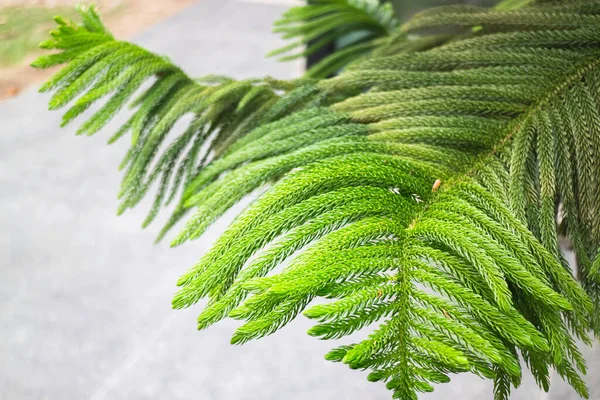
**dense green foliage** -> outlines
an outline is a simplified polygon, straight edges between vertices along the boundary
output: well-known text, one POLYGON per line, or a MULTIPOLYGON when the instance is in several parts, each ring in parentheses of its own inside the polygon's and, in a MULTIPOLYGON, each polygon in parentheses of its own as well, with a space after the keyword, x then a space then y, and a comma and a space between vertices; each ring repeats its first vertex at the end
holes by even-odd
POLYGON ((550 367, 557 371, 584 399, 589 396, 581 376, 587 368, 575 341, 591 342, 590 334, 599 334, 600 162, 600 1, 504 1, 493 9, 454 5, 422 12, 403 25, 394 21, 389 10, 369 0, 320 0, 314 5, 293 9, 276 25, 278 30, 305 43, 318 37, 331 42, 352 33, 356 40, 296 81, 281 81, 270 78, 238 81, 217 75, 193 80, 172 63, 133 44, 117 41, 107 32, 93 9, 82 9, 83 25, 57 19, 59 25, 42 47, 61 51, 36 60, 36 68, 68 63, 41 90, 53 90, 52 110, 73 103, 63 118, 66 125, 99 99, 108 99, 78 130, 88 135, 99 131, 148 79, 152 82, 134 102, 135 113, 110 141, 131 134, 131 147, 123 162, 122 211, 135 205, 158 181, 156 201, 145 224, 151 222, 163 205, 175 201, 174 213, 160 236, 186 217, 186 225, 173 241, 174 246, 197 238, 233 205, 262 186, 270 187, 244 210, 210 249, 179 281, 173 307, 182 309, 208 297, 209 303, 197 319, 200 330, 228 316, 246 321, 233 335, 234 344, 271 334, 301 313, 318 322, 308 333, 322 339, 340 338, 372 324, 379 324, 365 340, 333 349, 325 358, 370 371, 369 380, 385 382, 395 398, 412 399, 449 379, 451 373, 470 372, 495 381, 494 398, 507 400, 511 387, 520 385, 522 364, 528 367, 541 388, 548 391, 550 367), (558 246, 559 233, 570 238, 578 261, 575 275, 558 246), (194 119, 180 136, 166 142, 172 126, 187 113, 194 119), (343 68, 335 78, 317 79, 343 68), (332 300, 310 306, 316 297, 332 300))

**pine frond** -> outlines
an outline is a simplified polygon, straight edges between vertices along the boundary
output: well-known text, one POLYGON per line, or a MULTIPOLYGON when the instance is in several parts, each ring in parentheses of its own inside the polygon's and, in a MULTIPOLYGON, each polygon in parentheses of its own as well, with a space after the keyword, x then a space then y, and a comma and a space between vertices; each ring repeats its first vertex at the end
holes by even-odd
POLYGON ((130 43, 117 41, 106 30, 94 8, 81 7, 80 11, 83 21, 81 26, 57 17, 58 28, 51 32, 52 39, 41 44, 44 49, 55 49, 61 52, 38 58, 32 65, 37 68, 46 68, 67 62, 67 66, 41 87, 42 92, 53 91, 49 109, 58 109, 73 103, 63 117, 62 126, 68 124, 97 102, 104 101, 104 105, 79 127, 78 134, 93 135, 105 126, 129 101, 136 110, 129 120, 110 138, 109 144, 130 133, 132 145, 121 165, 125 172, 120 191, 122 201, 119 212, 136 205, 154 183, 158 182, 158 196, 143 226, 152 221, 163 204, 171 202, 202 166, 226 153, 232 144, 259 125, 279 119, 308 104, 319 105, 323 99, 311 80, 279 81, 271 78, 239 80, 214 75, 194 80, 168 60, 130 43), (186 131, 174 139, 161 154, 158 149, 164 145, 171 129, 183 116, 191 114, 193 118, 186 131), (144 84, 146 89, 135 99, 131 100, 144 84))
POLYGON ((284 13, 282 17, 275 22, 274 32, 281 34, 284 39, 294 40, 292 43, 270 52, 268 56, 278 56, 280 61, 286 61, 305 57, 316 52, 333 43, 338 47, 336 52, 326 57, 318 63, 307 70, 306 76, 314 78, 325 78, 337 72, 353 61, 373 51, 378 45, 382 38, 387 38, 394 31, 398 24, 394 17, 390 2, 382 6, 378 0, 317 0, 308 5, 294 7, 284 13), (291 51, 298 51, 294 54, 288 55, 291 51))
MULTIPOLYGON (((241 213, 207 253, 178 282, 180 289, 173 299, 174 308, 190 307, 204 297, 210 301, 197 320, 200 330, 228 316, 246 321, 233 335, 233 344, 270 335, 302 313, 318 322, 308 333, 324 339, 341 338, 374 323, 380 325, 366 340, 332 350, 325 358, 347 364, 354 369, 371 369, 370 381, 385 381, 395 398, 412 399, 449 379, 449 373, 470 372, 495 381, 494 398, 505 400, 521 380, 521 355, 541 388, 548 391, 550 367, 557 371, 584 399, 589 396, 582 377, 587 367, 574 339, 590 343, 589 332, 600 333, 600 295, 599 284, 600 212, 598 204, 600 173, 600 4, 599 0, 559 2, 506 2, 496 9, 456 6, 423 12, 402 27, 403 35, 416 33, 418 38, 381 44, 371 57, 356 61, 337 77, 316 82, 235 81, 215 76, 206 82, 194 82, 168 62, 133 45, 116 42, 106 34, 61 22, 51 47, 65 49, 48 64, 71 61, 45 88, 58 88, 57 106, 73 99, 91 85, 99 85, 80 97, 67 119, 107 92, 117 91, 103 112, 83 129, 94 131, 134 92, 129 83, 158 74, 156 82, 141 99, 139 109, 122 133, 133 130, 134 144, 130 152, 122 192, 129 208, 147 191, 152 179, 183 169, 184 190, 177 207, 163 234, 183 217, 190 217, 173 245, 200 237, 208 227, 242 198, 267 184, 272 186, 241 213), (173 122, 187 112, 195 116, 186 137, 173 143, 151 173, 148 167, 173 122), (581 285, 576 281, 557 243, 558 231, 567 232, 577 255, 581 285), (185 156, 194 160, 175 167, 182 143, 199 143, 185 156), (210 156, 200 156, 200 145, 212 135, 210 156), (312 299, 329 298, 329 303, 311 306, 312 299), (98 66, 114 54, 113 67, 98 66), (256 111, 240 112, 257 100, 256 111)), ((328 1, 293 11, 282 26, 299 23, 294 35, 323 34, 311 21, 346 10, 349 1, 328 1)))

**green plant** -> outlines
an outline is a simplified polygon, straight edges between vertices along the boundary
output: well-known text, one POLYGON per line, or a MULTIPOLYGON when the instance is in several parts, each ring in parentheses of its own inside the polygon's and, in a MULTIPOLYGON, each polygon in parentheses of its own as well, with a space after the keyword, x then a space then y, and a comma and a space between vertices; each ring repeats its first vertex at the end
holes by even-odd
POLYGON ((41 68, 67 63, 41 90, 55 92, 50 102, 51 110, 73 103, 63 118, 66 125, 102 97, 108 100, 78 129, 80 134, 95 134, 151 78, 153 83, 132 103, 137 110, 110 141, 130 134, 131 147, 124 159, 120 212, 134 206, 157 183, 156 201, 143 225, 150 223, 163 206, 174 203, 174 212, 159 238, 187 216, 187 223, 172 245, 198 238, 226 210, 259 187, 270 187, 240 214, 212 248, 178 282, 180 289, 173 299, 174 308, 187 307, 208 296, 210 302, 197 319, 200 330, 228 316, 247 321, 233 334, 233 344, 271 334, 302 312, 318 322, 308 333, 323 339, 339 338, 372 324, 380 324, 364 341, 335 348, 325 358, 370 371, 369 380, 386 381, 395 398, 410 399, 449 379, 448 373, 470 372, 495 381, 494 398, 507 400, 511 387, 520 385, 522 359, 542 389, 549 390, 549 368, 555 369, 585 399, 589 394, 581 376, 587 369, 575 339, 588 343, 600 332, 599 311, 600 180, 600 1, 504 1, 492 9, 454 5, 422 12, 401 26, 392 20, 389 10, 369 0, 323 0, 287 13, 277 28, 304 43, 319 36, 331 41, 356 30, 363 38, 321 63, 322 72, 288 82, 269 78, 237 81, 220 75, 192 79, 168 60, 132 44, 115 40, 105 29, 93 8, 83 8, 81 26, 57 17, 58 27, 41 47, 61 51, 38 59, 33 65, 41 68), (558 245, 559 233, 570 238, 577 257, 577 282, 558 245), (194 117, 182 135, 167 141, 170 129, 186 113, 194 117), (339 68, 344 70, 332 79, 318 79, 339 68), (308 307, 315 297, 334 300, 308 307), (285 265, 281 273, 271 273, 279 265, 285 265))
POLYGON ((51 17, 58 13, 71 17, 76 17, 77 15, 71 7, 55 7, 51 8, 39 7, 6 7, 0 9, 0 66, 10 66, 19 62, 32 51, 36 50, 39 42, 45 38, 47 29, 51 26, 51 17))

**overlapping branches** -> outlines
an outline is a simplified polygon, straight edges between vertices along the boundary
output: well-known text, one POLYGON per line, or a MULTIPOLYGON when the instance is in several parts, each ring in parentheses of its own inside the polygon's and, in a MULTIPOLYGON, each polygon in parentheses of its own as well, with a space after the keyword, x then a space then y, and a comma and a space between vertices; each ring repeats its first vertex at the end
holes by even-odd
POLYGON ((369 380, 384 380, 396 398, 411 399, 449 379, 449 373, 471 372, 495 381, 495 399, 505 399, 521 379, 521 356, 542 388, 548 390, 550 367, 556 370, 583 397, 589 396, 581 375, 587 369, 574 339, 589 343, 588 331, 600 332, 597 316, 600 233, 599 187, 600 161, 600 1, 543 2, 515 10, 511 1, 495 10, 458 6, 422 13, 401 28, 402 35, 434 30, 442 33, 416 38, 418 46, 388 46, 374 58, 356 61, 337 77, 320 81, 284 83, 270 80, 235 82, 220 78, 217 85, 194 82, 167 61, 137 47, 112 40, 91 11, 83 28, 61 21, 50 47, 66 50, 39 64, 71 63, 44 88, 59 88, 51 106, 61 106, 87 90, 67 115, 67 121, 97 98, 115 92, 98 116, 85 123, 82 131, 93 132, 129 97, 147 76, 158 75, 155 83, 142 97, 139 110, 117 136, 132 131, 133 143, 122 191, 128 208, 145 193, 155 174, 169 177, 175 170, 174 191, 182 181, 184 190, 165 232, 184 216, 191 215, 174 244, 197 238, 230 207, 265 183, 273 186, 241 213, 210 250, 179 281, 180 290, 172 301, 175 308, 187 307, 208 296, 209 302, 197 321, 202 329, 228 316, 246 321, 232 336, 236 344, 273 333, 302 312, 319 322, 308 333, 321 338, 340 338, 376 322, 380 325, 365 341, 333 349, 326 358, 370 371, 369 380), (173 121, 188 113, 195 115, 189 138, 176 140, 157 162, 152 173, 149 166, 173 121), (560 231, 572 240, 578 260, 581 285, 576 281, 557 244, 560 231), (174 161, 189 141, 210 144, 208 153, 192 146, 177 170, 174 161), (184 97, 159 89, 171 79, 181 79, 184 97), (102 65, 104 46, 115 46, 110 64, 102 65), (320 296, 334 301, 310 307, 311 301, 320 296), (258 111, 242 112, 254 100, 258 111))

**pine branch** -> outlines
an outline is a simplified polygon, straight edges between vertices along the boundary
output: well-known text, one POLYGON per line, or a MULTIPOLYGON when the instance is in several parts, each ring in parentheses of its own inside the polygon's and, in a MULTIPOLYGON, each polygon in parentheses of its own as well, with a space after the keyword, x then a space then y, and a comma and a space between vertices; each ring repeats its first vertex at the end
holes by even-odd
POLYGON ((307 104, 318 105, 323 99, 310 80, 281 81, 270 78, 237 81, 228 77, 214 76, 192 79, 166 58, 159 56, 131 43, 116 41, 106 30, 94 8, 81 7, 82 26, 57 17, 58 28, 51 32, 52 39, 42 43, 41 48, 59 50, 60 52, 38 58, 32 65, 37 68, 46 68, 64 63, 69 64, 41 87, 40 92, 53 91, 49 109, 58 109, 73 103, 64 115, 62 125, 70 123, 95 103, 107 98, 106 103, 82 124, 76 133, 91 135, 101 130, 144 84, 151 83, 130 105, 137 109, 130 119, 109 139, 110 144, 130 133, 132 146, 120 166, 125 172, 120 191, 121 203, 119 213, 137 204, 154 183, 158 181, 158 195, 143 226, 150 224, 164 203, 169 204, 203 166, 227 152, 231 145, 257 126, 276 120, 307 104), (193 118, 187 129, 159 155, 159 147, 165 142, 172 127, 186 114, 192 114, 193 118), (203 151, 203 144, 209 142, 208 147, 203 151))
POLYGON ((305 76, 315 78, 325 78, 337 72, 353 61, 370 53, 376 48, 382 40, 388 38, 398 24, 394 17, 391 4, 381 5, 378 0, 317 0, 308 5, 294 7, 285 12, 281 18, 275 22, 274 32, 281 34, 284 39, 296 39, 292 43, 270 52, 268 56, 278 56, 280 61, 287 61, 306 57, 333 43, 339 48, 335 53, 326 57, 320 62, 308 69, 305 76), (289 56, 290 52, 299 49, 303 50, 289 56))
MULTIPOLYGON (((386 381, 395 398, 412 399, 449 379, 448 373, 470 372, 495 381, 494 398, 507 399, 511 388, 521 384, 520 354, 542 389, 549 390, 549 368, 555 369, 584 399, 590 396, 580 375, 587 370, 574 338, 590 343, 589 330, 598 335, 600 216, 597 201, 600 176, 600 31, 596 28, 600 14, 599 0, 559 2, 506 2, 495 10, 456 6, 423 12, 401 28, 405 33, 419 32, 416 39, 383 41, 370 57, 357 60, 337 77, 316 82, 234 81, 219 77, 196 83, 167 61, 133 45, 117 42, 97 27, 95 12, 88 14, 89 24, 79 28, 59 20, 60 27, 49 47, 64 49, 39 65, 72 61, 46 87, 60 90, 50 105, 61 106, 91 87, 67 114, 67 121, 107 92, 116 92, 99 115, 84 124, 84 131, 95 131, 125 102, 145 78, 158 74, 156 82, 142 98, 136 115, 116 136, 132 130, 134 141, 122 190, 127 208, 144 195, 153 179, 183 170, 184 189, 179 203, 164 232, 193 211, 174 245, 200 237, 224 212, 248 194, 267 184, 273 185, 240 214, 210 250, 177 283, 181 287, 172 302, 175 308, 189 307, 207 296, 210 301, 197 320, 201 330, 228 316, 246 321, 233 335, 232 343, 241 343, 273 333, 302 313, 318 322, 308 333, 323 338, 340 338, 377 322, 380 326, 364 341, 332 350, 325 358, 372 371, 368 379, 386 381), (170 146, 151 173, 147 168, 173 122, 191 111, 195 118, 187 132, 170 146), (557 244, 559 211, 578 258, 581 285, 575 280, 557 244), (185 143, 193 143, 185 162, 176 169, 176 160, 185 143), (215 135, 208 158, 198 150, 209 135, 215 135), (309 307, 316 297, 335 299, 330 303, 309 307), (255 111, 242 112, 257 100, 255 111), (274 274, 272 269, 284 263, 283 271, 274 274), (446 34, 420 34, 432 29, 446 34), (110 56, 112 67, 101 65, 110 56)), ((306 19, 323 17, 323 7, 330 7, 332 13, 347 9, 348 2, 329 1, 312 8, 302 8, 288 15, 289 23, 303 22, 294 34, 322 33, 306 19)))

